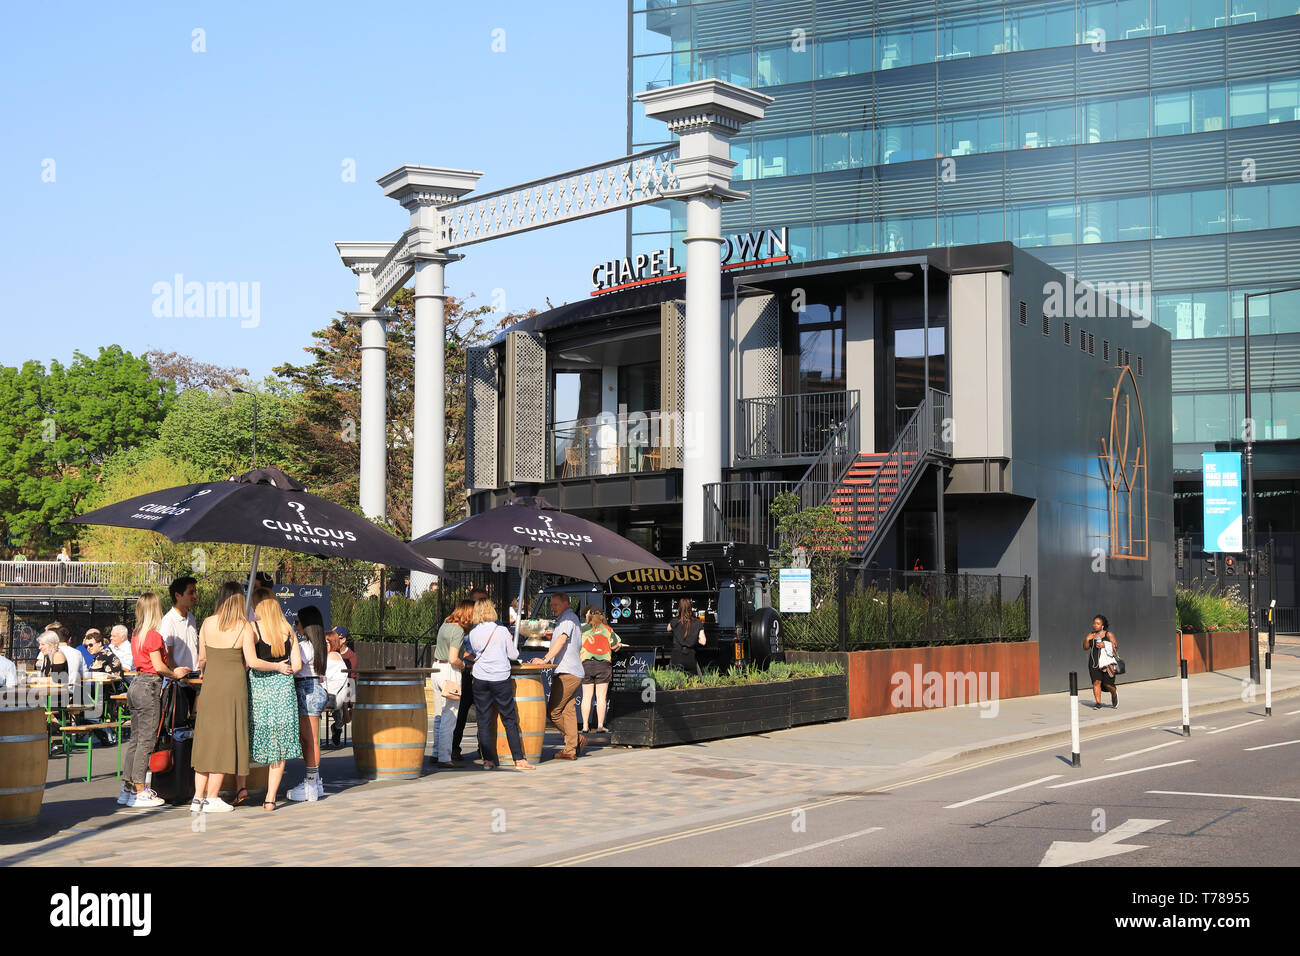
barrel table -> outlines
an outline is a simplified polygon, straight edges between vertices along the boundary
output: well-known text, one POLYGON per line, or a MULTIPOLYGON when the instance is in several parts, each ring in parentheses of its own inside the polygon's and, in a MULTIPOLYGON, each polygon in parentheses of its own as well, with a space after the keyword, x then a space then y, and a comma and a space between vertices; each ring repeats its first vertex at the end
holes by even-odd
POLYGON ((39 707, 0 707, 0 826, 25 826, 36 822, 42 803, 48 760, 45 710, 39 707))
POLYGON ((369 779, 411 779, 419 777, 423 768, 428 728, 428 711, 424 689, 432 668, 412 668, 388 670, 356 670, 356 701, 353 708, 353 741, 354 759, 359 775, 369 779))
MULTIPOLYGON (((526 760, 534 765, 540 763, 547 717, 546 696, 543 680, 543 672, 553 670, 556 665, 550 664, 545 665, 524 663, 511 665, 511 675, 522 743, 526 760)), ((503 766, 514 766, 509 744, 502 719, 496 717, 496 746, 499 763, 503 766)))

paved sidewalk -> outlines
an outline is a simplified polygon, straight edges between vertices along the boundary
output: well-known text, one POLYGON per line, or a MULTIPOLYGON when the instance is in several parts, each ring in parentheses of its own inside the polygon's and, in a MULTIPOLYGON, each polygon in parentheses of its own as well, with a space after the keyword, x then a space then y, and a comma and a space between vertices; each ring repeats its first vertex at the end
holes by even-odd
MULTIPOLYGON (((350 751, 326 751, 322 762, 327 798, 313 804, 284 805, 272 815, 254 807, 193 821, 186 808, 139 812, 116 807, 116 777, 100 774, 91 783, 62 781, 62 760, 52 761, 41 822, 34 830, 0 833, 0 865, 310 865, 509 864, 573 853, 612 840, 636 839, 884 787, 971 755, 1062 745, 1069 748, 1068 694, 999 701, 996 709, 971 706, 803 727, 776 733, 649 751, 596 746, 577 762, 546 760, 537 771, 432 770, 418 780, 377 783, 356 779, 350 751)), ((1180 681, 1170 678, 1120 686, 1120 708, 1080 711, 1082 737, 1122 727, 1180 723, 1180 681)), ((1189 681, 1193 715, 1241 705, 1245 668, 1193 676, 1189 681)), ((1300 645, 1279 645, 1274 658, 1275 714, 1300 707, 1300 645)), ((285 773, 289 785, 301 778, 300 761, 285 773)), ((559 735, 550 734, 547 753, 558 750, 559 735)), ((1263 716, 1263 688, 1255 701, 1263 716)))

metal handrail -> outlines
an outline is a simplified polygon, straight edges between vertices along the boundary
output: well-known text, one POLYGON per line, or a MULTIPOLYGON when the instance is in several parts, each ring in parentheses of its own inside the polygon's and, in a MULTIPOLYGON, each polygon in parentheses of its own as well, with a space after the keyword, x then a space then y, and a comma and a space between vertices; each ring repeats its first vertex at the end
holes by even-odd
POLYGON ((840 483, 855 463, 860 452, 860 408, 856 391, 849 393, 851 404, 847 416, 833 431, 826 445, 800 479, 796 489, 802 508, 816 507, 827 503, 840 483), (822 496, 820 489, 829 483, 831 491, 822 496))
POLYGON ((734 442, 734 453, 737 460, 775 460, 791 458, 808 458, 818 456, 830 442, 834 431, 852 417, 852 410, 860 405, 860 392, 855 389, 842 391, 787 394, 738 399, 737 404, 737 424, 734 442))

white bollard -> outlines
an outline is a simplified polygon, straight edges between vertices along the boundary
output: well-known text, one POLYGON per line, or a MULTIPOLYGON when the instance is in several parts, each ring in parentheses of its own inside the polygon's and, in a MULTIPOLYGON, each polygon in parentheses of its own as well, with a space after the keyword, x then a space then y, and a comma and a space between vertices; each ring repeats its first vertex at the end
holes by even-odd
POLYGON ((1071 765, 1076 768, 1081 766, 1079 728, 1079 709, 1077 672, 1070 672, 1069 677, 1070 696, 1072 752, 1071 765))
POLYGON ((1271 652, 1265 653, 1265 704, 1266 716, 1271 716, 1271 652))
POLYGON ((1190 736, 1189 690, 1187 662, 1185 658, 1180 660, 1182 707, 1182 734, 1186 737, 1190 736))

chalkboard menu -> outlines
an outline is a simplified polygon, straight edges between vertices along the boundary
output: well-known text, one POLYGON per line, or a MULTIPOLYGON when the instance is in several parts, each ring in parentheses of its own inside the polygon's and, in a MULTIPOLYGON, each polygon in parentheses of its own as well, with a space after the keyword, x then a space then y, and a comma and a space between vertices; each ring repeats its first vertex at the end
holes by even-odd
POLYGON ((649 673, 655 662, 655 652, 651 650, 641 650, 622 655, 614 661, 612 666, 611 689, 617 691, 642 691, 643 682, 649 678, 649 673))
POLYGON ((331 630, 330 585, 281 585, 274 588, 274 593, 288 622, 292 625, 296 622, 298 613, 304 606, 313 605, 321 612, 326 633, 331 630))

